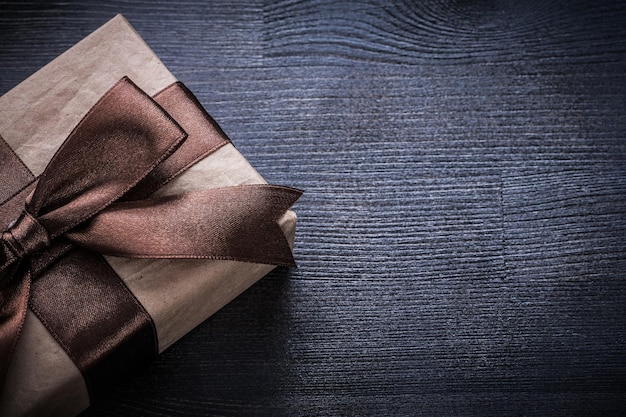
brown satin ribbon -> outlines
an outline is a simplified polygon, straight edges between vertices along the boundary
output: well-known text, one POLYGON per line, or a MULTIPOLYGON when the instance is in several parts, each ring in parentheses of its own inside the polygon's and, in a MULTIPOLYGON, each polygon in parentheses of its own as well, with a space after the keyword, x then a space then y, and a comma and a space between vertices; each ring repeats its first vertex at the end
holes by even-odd
MULTIPOLYGON (((98 365, 104 358, 124 369, 122 364, 143 355, 132 341, 138 338, 154 348, 154 331, 145 312, 119 279, 95 253, 136 258, 192 258, 225 259, 267 264, 293 266, 294 262, 288 243, 277 221, 302 193, 297 189, 267 185, 247 185, 200 191, 159 198, 144 198, 163 184, 228 141, 190 92, 178 82, 155 97, 156 103, 125 77, 104 95, 68 137, 36 182, 23 187, 7 199, 0 210, 14 210, 18 203, 23 204, 20 215, 10 224, 0 240, 0 390, 29 305, 85 374, 94 373, 87 379, 88 385, 99 385, 103 367, 98 365), (69 291, 77 304, 99 303, 95 320, 106 320, 110 313, 118 316, 109 332, 119 339, 100 342, 91 335, 66 325, 67 321, 87 319, 73 317, 71 308, 60 308, 57 300, 69 291), (108 305, 100 300, 112 291, 125 300, 108 305), (83 349, 85 336, 96 348, 83 349), (115 350, 126 343, 126 353, 120 354, 115 350)), ((30 175, 24 166, 12 160, 0 172, 8 172, 22 185, 30 175)))

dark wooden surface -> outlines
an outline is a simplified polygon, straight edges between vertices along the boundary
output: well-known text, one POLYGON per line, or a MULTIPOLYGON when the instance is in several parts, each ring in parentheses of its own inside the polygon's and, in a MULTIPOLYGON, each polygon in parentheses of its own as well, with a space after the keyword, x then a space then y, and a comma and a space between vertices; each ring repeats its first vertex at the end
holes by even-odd
POLYGON ((295 186, 307 192, 295 208, 300 216, 296 253, 300 268, 272 273, 162 355, 155 364, 86 412, 82 416, 300 416, 525 415, 626 415, 626 4, 618 1, 475 0, 387 1, 91 1, 0 1, 0 94, 5 92, 120 11, 124 14, 173 73, 191 88, 248 159, 270 182, 295 186))

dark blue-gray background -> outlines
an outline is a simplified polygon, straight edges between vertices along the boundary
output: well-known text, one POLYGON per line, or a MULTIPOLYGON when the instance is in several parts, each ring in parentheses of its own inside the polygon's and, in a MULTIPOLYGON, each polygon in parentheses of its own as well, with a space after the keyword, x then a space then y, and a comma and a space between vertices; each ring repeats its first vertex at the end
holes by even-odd
POLYGON ((0 1, 0 94, 5 92, 119 12, 123 13, 169 69, 191 88, 245 156, 269 182, 294 186, 307 191, 298 204, 297 270, 276 270, 163 354, 154 365, 92 407, 84 416, 214 416, 605 415, 626 415, 626 5, 620 1, 374 0, 350 1, 71 1, 0 1))

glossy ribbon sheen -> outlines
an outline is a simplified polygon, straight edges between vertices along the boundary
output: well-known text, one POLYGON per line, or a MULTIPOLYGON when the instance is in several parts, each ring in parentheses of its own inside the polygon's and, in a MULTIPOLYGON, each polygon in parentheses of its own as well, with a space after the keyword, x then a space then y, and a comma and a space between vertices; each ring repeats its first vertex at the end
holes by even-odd
MULTIPOLYGON (((186 133, 166 111, 127 79, 123 79, 101 98, 74 130, 54 156, 25 200, 22 214, 7 227, 0 240, 0 390, 2 385, 25 318, 30 299, 33 280, 71 247, 76 246, 101 254, 138 258, 197 258, 226 259, 267 264, 293 266, 294 262, 288 243, 277 221, 302 193, 292 188, 264 185, 247 185, 200 191, 153 199, 143 198, 185 168, 194 157, 184 157, 186 133)), ((69 352, 72 358, 80 357, 81 352, 69 352)), ((184 119, 190 115, 184 113, 173 117, 184 119)), ((45 302, 48 308, 53 308, 51 300, 45 302)), ((194 127, 194 123, 187 121, 183 125, 194 127)), ((203 153, 191 150, 190 156, 203 153)))

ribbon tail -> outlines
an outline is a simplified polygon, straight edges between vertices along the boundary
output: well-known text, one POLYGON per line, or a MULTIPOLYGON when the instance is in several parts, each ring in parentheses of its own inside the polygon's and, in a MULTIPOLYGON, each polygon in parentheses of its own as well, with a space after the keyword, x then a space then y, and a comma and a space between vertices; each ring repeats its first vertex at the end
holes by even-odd
POLYGON ((277 222, 280 218, 301 195, 301 191, 292 188, 258 184, 229 187, 198 191, 152 199, 117 203, 97 215, 83 226, 72 230, 63 236, 71 242, 102 254, 132 258, 192 258, 223 259, 286 266, 296 266, 288 242, 277 222))
POLYGON ((31 277, 30 271, 20 272, 21 263, 11 254, 6 246, 0 240, 0 392, 2 392, 10 362, 15 350, 25 319, 30 295, 31 277))

